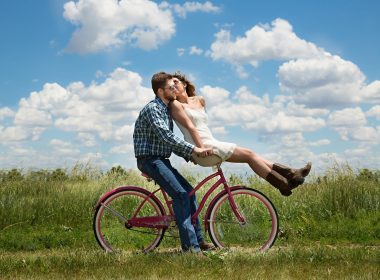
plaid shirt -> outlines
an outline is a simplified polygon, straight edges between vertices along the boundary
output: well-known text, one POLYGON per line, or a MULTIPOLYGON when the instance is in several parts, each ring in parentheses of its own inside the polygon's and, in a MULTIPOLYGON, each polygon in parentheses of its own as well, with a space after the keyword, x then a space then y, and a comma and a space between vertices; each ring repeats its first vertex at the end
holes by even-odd
POLYGON ((147 104, 141 111, 135 123, 135 127, 133 136, 134 142, 134 151, 136 157, 145 156, 156 156, 168 158, 172 152, 179 156, 189 160, 191 156, 194 146, 180 138, 173 133, 173 121, 168 108, 160 98, 157 97, 147 104))

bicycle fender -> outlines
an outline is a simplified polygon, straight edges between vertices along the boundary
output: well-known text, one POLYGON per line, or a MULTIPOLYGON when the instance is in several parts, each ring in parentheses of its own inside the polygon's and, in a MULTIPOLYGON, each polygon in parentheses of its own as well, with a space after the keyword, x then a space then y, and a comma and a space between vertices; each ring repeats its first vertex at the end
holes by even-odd
MULTIPOLYGON (((224 189, 216 195, 210 203, 205 214, 204 223, 204 228, 206 232, 208 229, 208 224, 207 222, 210 215, 210 212, 217 200, 221 197, 227 193, 228 192, 224 189)), ((245 186, 233 186, 229 188, 232 191, 240 189, 250 189, 245 186)))
POLYGON ((145 194, 155 200, 159 206, 163 211, 164 215, 166 215, 165 207, 163 205, 159 199, 151 192, 143 188, 135 186, 121 186, 110 191, 101 196, 101 197, 96 204, 93 209, 94 212, 98 207, 99 207, 100 203, 104 201, 106 199, 111 195, 117 192, 127 190, 132 190, 139 191, 145 194))

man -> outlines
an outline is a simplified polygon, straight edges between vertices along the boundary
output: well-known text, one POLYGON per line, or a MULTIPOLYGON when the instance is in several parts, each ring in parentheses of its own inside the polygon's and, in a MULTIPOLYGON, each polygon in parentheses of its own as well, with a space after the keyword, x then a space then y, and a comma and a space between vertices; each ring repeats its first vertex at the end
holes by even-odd
POLYGON ((178 226, 182 249, 196 253, 200 253, 202 249, 208 249, 212 247, 205 242, 198 218, 194 227, 191 221, 191 215, 196 212, 197 207, 195 195, 189 198, 188 194, 193 188, 179 172, 171 166, 169 159, 172 152, 189 161, 193 153, 203 157, 212 154, 212 149, 196 147, 180 138, 173 133, 173 123, 168 106, 169 102, 176 99, 176 88, 171 75, 164 72, 160 72, 153 75, 152 80, 152 88, 156 96, 156 98, 147 104, 141 111, 135 123, 135 127, 133 136, 134 142, 134 149, 138 168, 156 181, 173 200, 173 208, 177 225, 178 226))

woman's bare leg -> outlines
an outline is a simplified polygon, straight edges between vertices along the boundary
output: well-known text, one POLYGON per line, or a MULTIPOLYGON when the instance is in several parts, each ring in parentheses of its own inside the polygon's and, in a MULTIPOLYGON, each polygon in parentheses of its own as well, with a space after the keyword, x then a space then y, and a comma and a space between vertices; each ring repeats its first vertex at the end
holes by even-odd
POLYGON ((256 154, 257 157, 261 159, 261 161, 262 161, 271 169, 273 169, 273 163, 270 161, 266 159, 261 156, 256 154))
POLYGON ((304 181, 304 174, 306 177, 309 172, 311 167, 311 163, 309 163, 303 168, 298 170, 294 170, 288 167, 278 164, 274 164, 260 156, 248 149, 240 147, 236 147, 232 155, 227 160, 228 162, 243 163, 248 163, 252 170, 261 177, 268 181, 271 185, 278 189, 284 196, 288 196, 292 194, 291 190, 301 185, 304 181))
POLYGON ((269 173, 271 172, 273 165, 271 162, 263 158, 252 151, 246 148, 238 147, 236 147, 233 153, 227 160, 228 162, 243 163, 248 163, 252 170, 262 178, 266 178, 269 173))
POLYGON ((287 196, 292 194, 291 190, 295 186, 290 186, 288 180, 280 174, 273 170, 273 163, 263 158, 252 151, 248 149, 240 147, 236 147, 232 155, 227 160, 228 162, 243 163, 248 163, 252 170, 261 177, 267 181, 281 192, 282 195, 287 196))

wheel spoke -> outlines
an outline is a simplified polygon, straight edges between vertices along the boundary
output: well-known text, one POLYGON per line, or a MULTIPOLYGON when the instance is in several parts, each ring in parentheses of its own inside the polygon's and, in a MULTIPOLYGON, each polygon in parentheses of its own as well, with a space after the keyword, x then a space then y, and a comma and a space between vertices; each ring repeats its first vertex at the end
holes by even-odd
POLYGON ((101 203, 101 206, 105 208, 108 211, 117 217, 122 223, 126 223, 128 220, 120 213, 114 209, 109 206, 104 204, 105 203, 101 203))
POLYGON ((139 207, 141 208, 135 217, 162 216, 164 213, 160 206, 153 198, 148 196, 144 191, 125 189, 108 196, 98 207, 94 217, 94 229, 96 238, 101 247, 107 251, 124 250, 137 249, 135 250, 149 251, 154 249, 160 242, 164 234, 164 229, 150 228, 138 228, 128 229, 125 225, 139 207))
POLYGON ((276 238, 278 229, 278 219, 276 211, 272 203, 261 193, 252 189, 244 188, 232 190, 233 198, 238 210, 245 220, 245 224, 239 223, 230 205, 227 193, 219 198, 212 206, 208 220, 210 238, 216 246, 223 247, 258 247, 262 251, 267 250, 274 242, 276 238))

